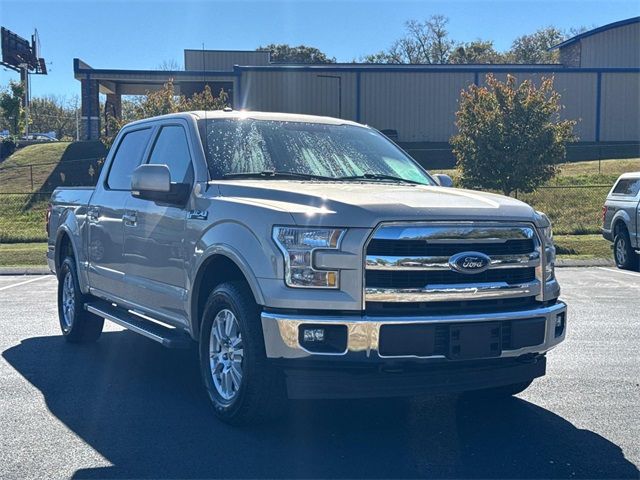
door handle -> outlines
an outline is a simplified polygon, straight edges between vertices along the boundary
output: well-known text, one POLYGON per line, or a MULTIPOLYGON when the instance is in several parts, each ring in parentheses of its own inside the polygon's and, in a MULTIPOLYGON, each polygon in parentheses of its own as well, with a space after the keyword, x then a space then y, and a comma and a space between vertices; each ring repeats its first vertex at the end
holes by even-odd
POLYGON ((87 216, 90 221, 98 221, 100 213, 100 212, 99 208, 95 207, 89 207, 87 211, 87 216))
POLYGON ((124 213, 122 217, 123 221, 126 226, 136 226, 137 224, 137 212, 133 211, 128 211, 124 213))

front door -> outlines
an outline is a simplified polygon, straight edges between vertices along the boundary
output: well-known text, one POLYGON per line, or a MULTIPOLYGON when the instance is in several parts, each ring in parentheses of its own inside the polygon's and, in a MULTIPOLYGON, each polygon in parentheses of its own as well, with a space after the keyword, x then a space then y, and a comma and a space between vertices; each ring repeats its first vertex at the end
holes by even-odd
MULTIPOLYGON (((186 211, 183 205, 174 205, 130 196, 126 204, 124 215, 124 245, 125 281, 132 297, 149 312, 161 319, 171 323, 182 324, 187 322, 186 259, 185 241, 186 211)), ((148 163, 157 164, 164 164, 169 167, 172 182, 193 184, 194 173, 185 127, 181 124, 167 124, 159 128, 150 152, 148 163)))

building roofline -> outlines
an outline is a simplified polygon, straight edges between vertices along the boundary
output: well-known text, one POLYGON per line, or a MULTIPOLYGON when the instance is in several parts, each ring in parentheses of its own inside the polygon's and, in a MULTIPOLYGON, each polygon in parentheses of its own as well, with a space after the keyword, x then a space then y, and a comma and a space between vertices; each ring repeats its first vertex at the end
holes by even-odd
POLYGON ((166 76, 179 78, 180 77, 190 77, 199 76, 203 77, 212 76, 229 76, 231 77, 239 75, 234 71, 219 71, 207 70, 209 71, 183 70, 172 71, 166 70, 145 70, 113 69, 97 69, 90 67, 84 62, 78 58, 74 58, 74 75, 77 76, 87 74, 100 74, 107 75, 111 74, 124 75, 142 75, 157 76, 161 77, 166 76))
POLYGON ((260 50, 240 50, 232 49, 234 50, 224 49, 191 49, 185 48, 184 51, 196 52, 201 53, 214 52, 218 53, 222 52, 229 53, 270 53, 270 51, 266 49, 260 50))
POLYGON ((580 40, 591 36, 597 34, 616 28, 640 22, 640 16, 637 16, 605 25, 582 33, 575 36, 549 48, 548 51, 567 46, 580 40))

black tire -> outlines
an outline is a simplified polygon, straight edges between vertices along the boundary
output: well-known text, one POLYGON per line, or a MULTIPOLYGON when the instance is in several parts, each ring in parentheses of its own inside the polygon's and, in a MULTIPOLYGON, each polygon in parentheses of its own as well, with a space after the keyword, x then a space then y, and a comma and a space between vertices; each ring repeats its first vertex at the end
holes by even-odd
MULTIPOLYGON (((281 414, 285 398, 284 384, 282 374, 267 362, 264 346, 259 309, 247 285, 242 282, 230 282, 219 285, 211 292, 205 305, 201 322, 199 349, 200 368, 204 384, 217 416, 226 423, 237 425, 256 423, 274 418, 281 414), (210 348, 217 352, 222 352, 223 347, 215 348, 218 344, 211 340, 214 321, 226 318, 227 312, 231 312, 235 318, 234 334, 241 336, 240 345, 243 353, 239 362, 241 374, 240 386, 236 389, 235 378, 229 371, 230 378, 234 377, 232 392, 233 398, 223 398, 224 385, 220 378, 214 379, 214 369, 220 376, 225 368, 231 371, 233 367, 214 367, 210 348)), ((225 361, 235 364, 239 357, 232 352, 225 361)), ((238 340, 227 343, 226 348, 238 340)))
POLYGON ((481 399, 495 399, 508 398, 524 391, 532 384, 533 380, 519 383, 511 384, 493 388, 470 391, 464 393, 464 396, 468 398, 481 399))
POLYGON ((80 289, 79 284, 75 261, 73 257, 66 257, 60 266, 58 273, 58 295, 57 293, 59 322, 65 340, 72 343, 83 343, 94 342, 100 337, 103 327, 104 319, 93 314, 85 310, 84 305, 89 301, 91 297, 82 293, 80 289), (74 296, 72 304, 68 301, 70 295, 74 296), (69 290, 65 298, 65 284, 69 290))
POLYGON ((618 268, 629 270, 637 270, 638 266, 638 257, 631 245, 630 238, 627 230, 624 228, 618 232, 614 239, 613 248, 614 259, 618 268))

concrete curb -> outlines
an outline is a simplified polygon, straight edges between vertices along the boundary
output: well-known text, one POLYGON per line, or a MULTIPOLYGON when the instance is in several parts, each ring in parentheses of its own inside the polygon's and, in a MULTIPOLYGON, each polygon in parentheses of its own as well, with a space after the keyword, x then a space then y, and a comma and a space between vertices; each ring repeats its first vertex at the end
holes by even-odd
POLYGON ((52 273, 47 266, 17 266, 15 267, 0 267, 0 275, 46 275, 52 273))
POLYGON ((613 259, 597 258, 592 259, 557 259, 555 265, 555 266, 560 268, 565 267, 586 267, 609 266, 615 266, 613 259))

